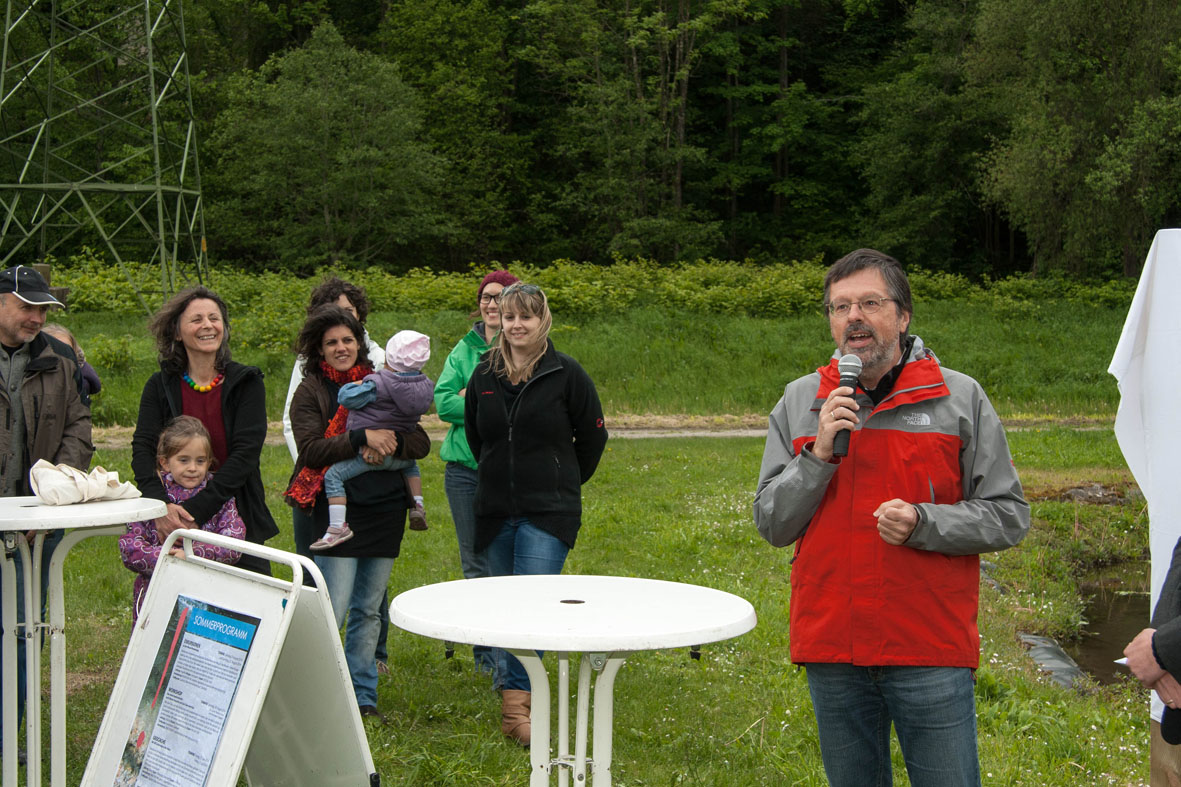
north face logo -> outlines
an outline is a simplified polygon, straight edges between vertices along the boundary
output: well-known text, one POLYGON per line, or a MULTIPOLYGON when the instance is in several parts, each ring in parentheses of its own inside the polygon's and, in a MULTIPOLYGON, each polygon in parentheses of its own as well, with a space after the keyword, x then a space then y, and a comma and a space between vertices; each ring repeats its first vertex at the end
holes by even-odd
POLYGON ((903 416, 903 421, 910 426, 927 426, 931 425, 931 419, 929 414, 925 413, 912 413, 903 416))

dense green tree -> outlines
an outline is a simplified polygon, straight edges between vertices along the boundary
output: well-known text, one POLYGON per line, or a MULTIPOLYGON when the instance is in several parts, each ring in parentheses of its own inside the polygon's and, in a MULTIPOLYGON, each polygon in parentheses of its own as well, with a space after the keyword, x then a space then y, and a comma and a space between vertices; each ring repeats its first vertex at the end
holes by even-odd
POLYGON ((1155 227, 1134 199, 1112 199, 1100 210, 1096 209, 1103 198, 1096 179, 1111 140, 1117 139, 1142 107, 1175 90, 1175 73, 1166 67, 1165 56, 1181 36, 1181 6, 1156 0, 1131 4, 1109 0, 1047 0, 1035 4, 1018 0, 981 0, 968 67, 970 81, 991 92, 1007 112, 1007 131, 986 154, 984 190, 1029 237, 1036 267, 1086 273, 1136 273, 1155 227))
POLYGON ((403 83, 393 63, 349 47, 334 26, 327 22, 316 30, 305 46, 269 60, 257 73, 249 73, 231 82, 227 109, 218 116, 208 148, 214 161, 206 170, 210 194, 209 229, 222 256, 262 265, 304 269, 341 260, 403 268, 420 263, 420 249, 447 236, 450 224, 439 206, 437 191, 441 162, 421 141, 421 117, 415 90, 403 83))
POLYGON ((188 0, 186 6, 189 46, 193 53, 196 69, 206 69, 211 75, 235 72, 241 69, 256 70, 262 67, 272 55, 303 43, 319 23, 331 20, 332 0, 188 0))
POLYGON ((487 261, 521 253, 536 238, 522 220, 523 195, 528 192, 526 175, 532 157, 528 137, 517 132, 514 125, 515 62, 510 54, 513 25, 511 9, 490 0, 400 0, 389 5, 379 36, 381 54, 399 63, 402 77, 419 90, 428 110, 424 130, 433 147, 448 162, 440 192, 449 213, 456 218, 456 231, 442 250, 448 265, 463 265, 470 261, 487 261))
POLYGON ((534 221, 551 229, 553 239, 544 248, 549 256, 603 258, 609 249, 630 246, 629 253, 644 252, 631 242, 638 223, 660 215, 662 198, 656 159, 662 140, 639 68, 641 40, 629 40, 629 30, 635 25, 635 13, 629 2, 600 4, 591 0, 538 0, 527 4, 522 15, 523 43, 518 53, 524 65, 520 103, 536 105, 530 113, 539 145, 533 176, 538 197, 529 208, 534 221))
MULTIPOLYGON (((771 259, 835 256, 855 245, 874 244, 914 265, 973 274, 1056 269, 1099 275, 1135 274, 1155 229, 1178 219, 1181 164, 1177 155, 1181 5, 1157 0, 1126 4, 1104 0, 589 0, 188 0, 191 68, 203 75, 193 96, 202 111, 220 118, 202 153, 213 239, 230 259, 287 265, 337 257, 456 268, 497 259, 542 262, 562 256, 608 263, 616 253, 667 261, 707 256, 771 259), (339 57, 309 38, 326 19, 334 22, 339 57), (296 78, 296 54, 311 61, 296 78)), ((114 165, 131 152, 99 142, 97 162, 114 165)))
POLYGON ((691 136, 692 79, 704 53, 703 44, 746 6, 747 0, 687 0, 596 3, 585 0, 535 0, 527 4, 523 16, 526 44, 519 49, 535 79, 528 86, 557 101, 560 111, 541 115, 537 133, 546 143, 538 164, 540 172, 561 174, 544 182, 555 226, 574 230, 561 235, 549 249, 558 254, 605 256, 605 252, 646 255, 665 260, 702 256, 720 251, 721 221, 686 197, 686 169, 705 158, 705 148, 691 136))
POLYGON ((711 144, 710 155, 693 173, 692 194, 727 220, 727 256, 811 256, 822 252, 832 257, 866 242, 863 185, 855 152, 861 130, 858 112, 866 87, 874 85, 879 65, 897 37, 904 14, 893 2, 850 17, 840 5, 819 0, 802 1, 750 6, 746 15, 709 43, 709 61, 703 65, 693 132, 711 144))
POLYGON ((1181 225, 1181 89, 1181 52, 1175 44, 1165 50, 1165 58, 1171 73, 1167 91, 1139 103, 1121 126, 1119 136, 1108 140, 1095 169, 1087 176, 1087 184, 1097 195, 1096 212, 1107 226, 1115 227, 1118 231, 1125 274, 1131 275, 1138 271, 1153 233, 1157 228, 1181 225))
POLYGON ((907 38, 886 65, 887 74, 864 89, 863 129, 856 153, 868 190, 865 206, 868 243, 890 251, 906 261, 932 269, 952 269, 975 273, 1007 271, 1027 262, 1021 243, 997 209, 984 195, 980 159, 993 140, 1005 132, 1006 112, 990 91, 977 84, 968 84, 966 58, 976 20, 976 0, 921 0, 907 17, 907 38))

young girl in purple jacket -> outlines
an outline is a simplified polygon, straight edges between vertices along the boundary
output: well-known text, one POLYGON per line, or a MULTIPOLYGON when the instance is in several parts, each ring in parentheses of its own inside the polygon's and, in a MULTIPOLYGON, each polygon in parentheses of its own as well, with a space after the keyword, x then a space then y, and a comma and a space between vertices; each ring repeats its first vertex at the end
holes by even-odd
MULTIPOLYGON (((160 475, 170 502, 179 504, 201 491, 211 477, 212 446, 209 434, 200 419, 182 414, 169 422, 162 431, 158 443, 157 457, 160 475)), ((137 619, 144 595, 161 552, 162 544, 153 520, 129 523, 127 533, 119 538, 119 548, 124 564, 136 574, 133 593, 133 626, 137 619)), ((212 518, 201 526, 202 530, 238 539, 245 538, 245 525, 236 508, 235 499, 231 496, 212 518)), ((240 552, 201 543, 193 543, 193 552, 200 557, 228 564, 238 563, 240 552)), ((175 546, 170 552, 183 560, 184 550, 175 546)))

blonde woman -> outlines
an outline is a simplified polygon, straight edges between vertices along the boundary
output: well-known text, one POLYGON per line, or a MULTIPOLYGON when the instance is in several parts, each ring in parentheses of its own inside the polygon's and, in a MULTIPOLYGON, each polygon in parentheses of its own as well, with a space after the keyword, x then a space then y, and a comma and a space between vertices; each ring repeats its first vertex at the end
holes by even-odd
MULTIPOLYGON (((476 519, 476 551, 486 553, 492 576, 560 573, 569 549, 573 548, 581 523, 581 487, 594 473, 607 441, 602 410, 593 382, 575 359, 556 351, 548 336, 552 320, 545 295, 537 285, 516 283, 502 290, 498 299, 501 329, 476 368, 466 388, 464 426, 468 443, 477 462, 476 519)), ((530 742, 530 685, 525 669, 513 655, 498 651, 494 681, 503 691, 502 732, 523 744, 530 742)))

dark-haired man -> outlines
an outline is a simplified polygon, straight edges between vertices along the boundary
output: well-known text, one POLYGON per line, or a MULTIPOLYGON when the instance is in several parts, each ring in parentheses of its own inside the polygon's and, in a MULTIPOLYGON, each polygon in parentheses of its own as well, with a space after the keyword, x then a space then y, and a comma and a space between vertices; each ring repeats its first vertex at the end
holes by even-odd
MULTIPOLYGON (((41 331, 49 308, 63 306, 50 292, 45 279, 31 267, 18 265, 0 272, 0 462, 0 496, 31 495, 27 476, 31 466, 41 459, 87 470, 93 453, 89 402, 83 399, 81 375, 72 348, 41 331)), ((48 564, 54 548, 61 539, 61 531, 52 531, 45 539, 42 556, 41 595, 43 609, 48 582, 48 564)), ((20 708, 23 714, 25 689, 25 649, 18 648, 18 691, 20 708)), ((23 565, 16 557, 18 622, 23 624, 23 565)))
POLYGON ((979 659, 978 609, 979 554, 1018 544, 1029 528, 1029 515, 1001 423, 978 382, 943 367, 919 338, 907 333, 913 310, 908 279, 896 259, 865 248, 836 261, 825 276, 824 301, 836 350, 828 365, 790 383, 772 412, 754 505, 754 517, 761 535, 774 546, 797 545, 791 573, 790 636, 791 661, 806 666, 827 778, 834 787, 891 785, 889 735, 893 723, 914 787, 980 785, 973 686, 979 659), (848 353, 860 357, 862 370, 856 391, 840 384, 837 360, 848 353), (834 438, 843 431, 851 432, 847 456, 834 456, 834 438))

